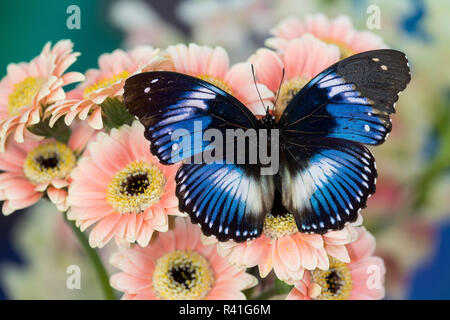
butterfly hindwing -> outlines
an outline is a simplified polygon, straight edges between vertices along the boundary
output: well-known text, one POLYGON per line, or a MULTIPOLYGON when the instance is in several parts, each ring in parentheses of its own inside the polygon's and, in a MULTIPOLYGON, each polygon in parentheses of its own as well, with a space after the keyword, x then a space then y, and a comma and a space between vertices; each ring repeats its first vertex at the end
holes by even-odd
POLYGON ((258 166, 241 166, 223 163, 225 164, 183 164, 176 176, 177 186, 176 192, 179 199, 183 199, 180 204, 180 209, 189 213, 193 222, 200 224, 205 235, 214 235, 221 241, 232 239, 238 242, 259 236, 262 230, 265 215, 271 208, 273 202, 274 188, 272 176, 260 176, 258 166))
POLYGON ((281 118, 279 124, 283 130, 314 138, 331 137, 372 145, 377 145, 383 143, 391 128, 390 114, 395 112, 394 105, 398 99, 398 95, 406 86, 410 79, 408 62, 403 52, 392 50, 384 49, 360 53, 338 62, 319 74, 306 85, 293 99, 288 105, 281 118))
POLYGON ((281 159, 280 167, 280 175, 283 187, 282 199, 283 204, 290 213, 294 215, 299 230, 303 232, 312 232, 322 234, 330 230, 341 230, 346 223, 355 221, 361 208, 365 207, 367 198, 375 192, 376 171, 374 158, 368 149, 363 145, 348 142, 340 139, 328 138, 319 141, 311 140, 302 140, 296 136, 286 140, 286 151, 281 159))

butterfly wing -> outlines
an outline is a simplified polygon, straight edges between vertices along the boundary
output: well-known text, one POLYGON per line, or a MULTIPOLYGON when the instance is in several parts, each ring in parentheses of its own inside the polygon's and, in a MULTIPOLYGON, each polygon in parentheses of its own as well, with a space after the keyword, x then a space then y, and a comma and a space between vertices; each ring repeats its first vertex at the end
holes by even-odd
POLYGON ((190 158, 196 154, 202 153, 210 147, 210 141, 201 141, 205 131, 209 129, 219 129, 224 135, 227 129, 244 129, 257 128, 258 122, 254 115, 241 103, 231 95, 207 82, 191 76, 174 72, 159 71, 138 74, 127 79, 124 89, 124 103, 129 112, 137 116, 145 128, 145 137, 151 141, 151 152, 164 164, 172 164, 190 158), (179 142, 186 138, 191 142, 181 153, 175 152, 179 142), (178 139, 174 139, 174 132, 179 135, 178 139), (200 139, 195 139, 196 135, 200 139))
POLYGON ((356 220, 360 209, 364 207, 367 199, 375 190, 376 171, 374 158, 368 149, 363 144, 351 143, 341 139, 332 138, 310 139, 301 139, 297 137, 285 137, 284 144, 285 151, 282 155, 280 161, 280 174, 282 186, 282 202, 288 211, 294 215, 299 230, 303 232, 325 233, 329 230, 339 230, 348 222, 352 222, 356 220))
POLYGON ((177 186, 176 192, 180 200, 180 209, 190 214, 192 222, 200 224, 205 235, 215 235, 220 242, 232 239, 238 242, 257 237, 261 234, 265 215, 272 208, 274 191, 273 176, 260 176, 258 166, 240 166, 225 163, 223 164, 186 164, 181 167, 176 176, 177 186))
MULTIPOLYGON (((124 89, 124 100, 126 108, 140 119, 145 127, 145 136, 151 143, 150 151, 164 164, 171 164, 185 160, 177 173, 177 194, 180 210, 188 213, 194 223, 200 223, 205 234, 214 235, 221 241, 232 239, 242 241, 260 234, 265 215, 271 208, 273 197, 273 177, 260 178, 259 165, 242 165, 231 163, 206 163, 195 161, 195 156, 211 149, 210 141, 202 141, 203 134, 210 129, 219 130, 224 138, 228 129, 258 129, 259 123, 253 114, 240 102, 229 94, 209 83, 197 78, 173 72, 160 71, 139 74, 127 79, 124 89), (191 141, 181 154, 174 152, 180 141, 173 138, 173 133, 183 131, 179 138, 191 141)), ((234 154, 248 151, 246 147, 241 150, 234 149, 234 154)), ((227 159, 226 148, 222 148, 223 159, 227 159)))
POLYGON ((307 135, 311 137, 333 137, 366 144, 375 145, 383 143, 391 129, 390 114, 395 112, 394 105, 398 99, 398 95, 406 86, 410 79, 408 63, 404 54, 398 51, 385 49, 365 52, 352 56, 341 61, 328 68, 313 79, 297 94, 287 107, 280 120, 279 124, 285 131, 307 135))
POLYGON ((362 144, 377 145, 383 143, 391 129, 390 113, 395 112, 394 106, 399 94, 411 79, 407 59, 402 52, 387 49, 370 51, 354 55, 331 66, 311 80, 290 102, 279 121, 282 139, 280 143, 284 151, 281 163, 281 178, 283 185, 283 204, 294 214, 299 230, 323 233, 330 229, 334 230, 341 229, 345 223, 356 220, 358 210, 364 207, 368 196, 374 192, 376 173, 373 156, 362 144))

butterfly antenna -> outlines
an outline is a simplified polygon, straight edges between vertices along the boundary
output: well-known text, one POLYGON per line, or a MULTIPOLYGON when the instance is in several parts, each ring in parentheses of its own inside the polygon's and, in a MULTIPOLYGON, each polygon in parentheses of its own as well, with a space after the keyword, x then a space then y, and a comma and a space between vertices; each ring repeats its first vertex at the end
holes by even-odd
POLYGON ((251 64, 252 72, 253 77, 256 89, 259 97, 262 103, 264 109, 265 107, 266 109, 266 114, 268 111, 268 107, 265 106, 262 98, 260 93, 256 82, 256 78, 255 73, 254 66, 255 65, 251 64))
POLYGON ((282 76, 279 86, 277 93, 277 94, 276 98, 274 102, 274 107, 276 104, 277 100, 278 100, 281 88, 281 86, 283 82, 285 74, 285 70, 283 67, 282 72, 282 76))

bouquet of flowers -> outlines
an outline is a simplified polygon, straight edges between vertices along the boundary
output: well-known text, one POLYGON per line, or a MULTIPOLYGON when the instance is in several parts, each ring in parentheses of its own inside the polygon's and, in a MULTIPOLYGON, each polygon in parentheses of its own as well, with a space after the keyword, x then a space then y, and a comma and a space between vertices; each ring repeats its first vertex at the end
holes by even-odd
POLYGON ((0 198, 3 202, 2 213, 6 215, 35 204, 43 197, 54 204, 64 217, 93 261, 106 298, 115 298, 113 288, 123 293, 122 299, 253 299, 257 298, 316 299, 380 299, 384 297, 385 266, 382 259, 374 255, 375 239, 362 225, 362 217, 338 230, 321 234, 300 232, 292 214, 266 215, 261 236, 242 242, 228 241, 220 242, 213 236, 203 235, 200 226, 192 223, 186 213, 179 210, 175 178, 179 165, 164 166, 150 151, 150 143, 144 136, 144 127, 125 107, 123 98, 125 81, 131 76, 150 71, 173 71, 202 79, 236 97, 257 117, 264 116, 266 104, 275 118, 279 118, 293 97, 316 75, 334 63, 358 53, 387 47, 379 37, 369 32, 355 30, 350 19, 345 16, 329 19, 322 14, 306 15, 305 21, 294 18, 284 20, 271 30, 272 37, 246 61, 231 66, 225 48, 178 44, 162 50, 143 45, 127 51, 119 49, 99 56, 97 69, 90 69, 84 74, 66 71, 79 56, 68 39, 45 45, 40 54, 28 63, 10 64, 0 86, 0 198), (116 243, 117 250, 108 261, 120 271, 108 277, 97 251, 111 241, 116 243), (67 91, 63 87, 78 82, 74 89, 67 91), (252 64, 256 73, 255 80, 252 74, 252 64))

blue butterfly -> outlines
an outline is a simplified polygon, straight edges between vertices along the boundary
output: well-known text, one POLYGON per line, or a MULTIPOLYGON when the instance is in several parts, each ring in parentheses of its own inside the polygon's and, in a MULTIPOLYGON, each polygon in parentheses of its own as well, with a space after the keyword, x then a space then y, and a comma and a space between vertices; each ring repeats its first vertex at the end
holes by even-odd
MULTIPOLYGON (((323 234, 330 230, 341 230, 346 223, 355 221, 361 208, 365 207, 367 198, 375 191, 376 170, 374 157, 364 145, 377 145, 383 143, 391 129, 390 114, 395 112, 394 106, 399 94, 410 81, 408 61, 402 52, 385 49, 357 54, 340 61, 320 73, 292 98, 278 122, 268 112, 260 121, 236 98, 217 87, 201 79, 178 73, 161 71, 138 74, 127 79, 124 89, 124 102, 127 109, 140 119, 145 128, 145 137, 151 142, 150 151, 164 164, 172 164, 182 159, 173 157, 177 142, 171 139, 171 134, 178 129, 185 129, 191 137, 196 134, 195 123, 200 121, 202 130, 215 129, 225 134, 227 129, 279 129, 279 169, 274 175, 261 175, 262 163, 183 163, 176 175, 177 186, 176 191, 180 210, 189 214, 193 223, 199 223, 205 235, 214 235, 221 241, 232 239, 239 242, 259 236, 263 229, 264 219, 267 214, 278 215, 288 213, 293 215, 300 232, 323 234)), ((188 149, 183 160, 208 150, 209 142, 203 142, 188 149)), ((249 157, 249 151, 245 148, 238 151, 249 157)))

